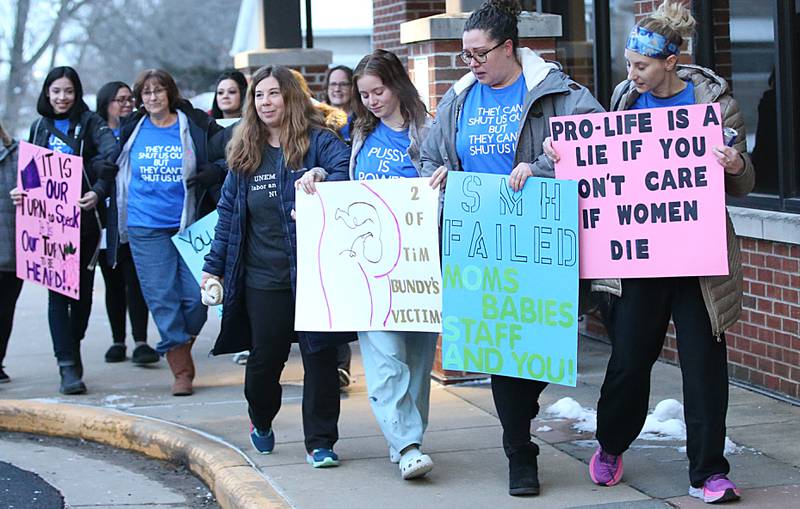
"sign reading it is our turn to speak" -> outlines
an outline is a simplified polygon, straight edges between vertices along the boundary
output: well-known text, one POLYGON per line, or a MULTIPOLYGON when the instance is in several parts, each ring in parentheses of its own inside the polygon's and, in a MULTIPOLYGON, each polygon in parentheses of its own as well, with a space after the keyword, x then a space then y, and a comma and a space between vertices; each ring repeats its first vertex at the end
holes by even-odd
POLYGON ((55 292, 77 299, 80 293, 80 240, 81 210, 77 204, 81 194, 81 181, 83 173, 82 157, 55 152, 26 142, 20 142, 19 149, 17 186, 24 194, 22 201, 16 212, 16 277, 42 285, 55 292))
POLYGON ((575 386, 577 369, 578 263, 577 184, 573 182, 530 177, 520 192, 510 190, 507 176, 459 172, 451 172, 448 177, 442 229, 443 283, 442 364, 445 369, 497 374, 575 386))
POLYGON ((552 118, 551 123, 552 143, 560 158, 555 170, 557 178, 577 181, 580 207, 581 278, 622 278, 722 275, 728 274, 724 185, 725 174, 712 152, 713 146, 722 145, 722 120, 718 103, 552 118))

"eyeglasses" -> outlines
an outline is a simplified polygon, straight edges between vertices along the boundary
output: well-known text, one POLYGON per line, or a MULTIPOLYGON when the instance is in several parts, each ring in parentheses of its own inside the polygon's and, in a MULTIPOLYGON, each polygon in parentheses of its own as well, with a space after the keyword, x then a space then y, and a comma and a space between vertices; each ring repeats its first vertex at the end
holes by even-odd
POLYGON ((469 65, 471 60, 474 59, 477 63, 482 64, 486 62, 488 58, 488 54, 495 49, 503 45, 506 41, 504 40, 493 47, 485 51, 473 53, 467 52, 466 50, 461 52, 459 56, 465 64, 469 65))
MULTIPOLYGON (((118 98, 113 99, 112 102, 115 102, 122 105, 123 104, 134 104, 135 102, 135 98, 131 96, 128 97, 118 98)), ((143 96, 145 95, 144 93, 143 96)))
POLYGON ((167 89, 163 88, 154 88, 156 89, 148 90, 143 90, 141 94, 143 98, 151 95, 155 96, 159 96, 165 93, 167 89))
POLYGON ((332 89, 337 88, 347 88, 351 86, 351 82, 331 82, 328 84, 328 88, 332 89))

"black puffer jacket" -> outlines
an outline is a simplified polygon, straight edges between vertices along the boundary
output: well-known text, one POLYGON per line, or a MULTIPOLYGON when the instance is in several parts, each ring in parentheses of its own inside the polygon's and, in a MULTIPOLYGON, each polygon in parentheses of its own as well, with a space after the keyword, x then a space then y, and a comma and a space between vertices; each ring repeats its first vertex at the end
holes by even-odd
MULTIPOLYGON (((102 117, 91 111, 85 111, 79 115, 78 121, 72 120, 67 133, 62 133, 56 129, 53 119, 42 116, 31 125, 28 142, 46 148, 51 134, 59 135, 66 144, 72 149, 74 154, 83 158, 83 177, 82 195, 91 190, 98 194, 99 200, 97 208, 100 221, 105 222, 105 198, 111 195, 113 187, 113 180, 106 178, 101 178, 94 169, 94 163, 99 160, 114 161, 118 147, 115 136, 102 117)), ((85 234, 94 229, 100 230, 93 212, 84 210, 81 217, 81 233, 85 234)))

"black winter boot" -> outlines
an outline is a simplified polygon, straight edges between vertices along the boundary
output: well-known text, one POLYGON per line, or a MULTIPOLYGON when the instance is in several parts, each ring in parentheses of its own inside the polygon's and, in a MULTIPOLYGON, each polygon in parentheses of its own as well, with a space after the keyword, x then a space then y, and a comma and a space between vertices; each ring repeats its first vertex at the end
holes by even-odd
POLYGON ((509 459, 509 494, 512 496, 532 496, 539 495, 540 491, 540 486, 538 478, 538 472, 537 453, 532 450, 522 450, 513 454, 509 459))
POLYGON ((60 366, 59 368, 61 379, 61 383, 59 391, 63 394, 68 395, 82 394, 86 393, 87 389, 81 378, 78 370, 78 366, 74 365, 70 365, 68 366, 60 366))

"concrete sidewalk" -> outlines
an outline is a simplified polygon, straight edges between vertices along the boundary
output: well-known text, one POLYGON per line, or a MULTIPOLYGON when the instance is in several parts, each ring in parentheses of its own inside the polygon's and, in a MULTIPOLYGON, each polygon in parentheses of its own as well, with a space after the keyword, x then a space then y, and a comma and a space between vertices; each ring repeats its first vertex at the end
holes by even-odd
MULTIPOLYGON (((507 496, 507 464, 500 445, 501 428, 495 414, 488 384, 443 387, 433 384, 430 425, 424 446, 437 465, 425 480, 402 482, 396 465, 389 463, 387 446, 369 408, 357 346, 354 350, 354 384, 343 394, 339 444, 335 447, 343 462, 339 469, 315 470, 305 463, 300 411, 302 372, 299 354, 294 350, 284 373, 284 405, 274 424, 278 444, 273 455, 259 456, 249 444, 246 405, 242 391, 244 368, 231 362, 230 357, 206 358, 220 323, 213 312, 194 349, 198 374, 195 396, 177 399, 169 395, 171 375, 164 361, 151 368, 137 368, 129 363, 106 364, 102 357, 111 340, 103 303, 102 282, 98 275, 93 316, 83 349, 88 396, 66 397, 57 394, 58 378, 46 321, 46 292, 30 284, 24 288, 5 365, 13 382, 0 386, 0 400, 39 398, 45 402, 74 403, 122 410, 132 415, 161 419, 216 436, 242 450, 291 507, 309 508, 503 507, 697 507, 703 504, 686 496, 688 481, 686 454, 678 450, 684 443, 639 440, 625 456, 626 473, 622 485, 605 489, 591 484, 586 463, 594 449, 593 434, 574 431, 569 420, 536 419, 533 430, 547 426, 552 430, 535 433, 543 451, 539 460, 543 495, 533 498, 514 498, 507 496)), ((730 456, 733 478, 743 490, 744 501, 735 507, 800 507, 800 408, 741 388, 731 387, 727 434, 742 450, 730 456)), ((580 371, 577 389, 551 385, 542 395, 542 409, 567 395, 586 407, 595 407, 610 347, 591 340, 581 340, 579 360, 580 371)), ((659 362, 654 371, 651 405, 668 398, 682 400, 679 369, 659 362)), ((150 338, 158 338, 152 322, 150 338)))

